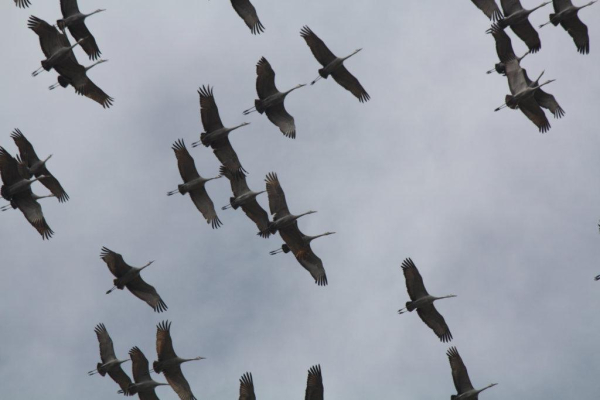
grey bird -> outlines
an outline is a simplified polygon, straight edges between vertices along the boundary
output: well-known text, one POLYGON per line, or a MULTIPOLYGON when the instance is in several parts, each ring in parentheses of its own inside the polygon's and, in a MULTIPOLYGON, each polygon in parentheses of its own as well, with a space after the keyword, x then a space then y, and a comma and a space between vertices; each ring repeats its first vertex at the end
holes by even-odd
POLYGON ((132 361, 132 370, 135 383, 131 383, 126 390, 119 390, 118 393, 128 395, 139 395, 140 400, 159 400, 155 392, 155 388, 159 386, 166 386, 170 384, 166 383, 160 383, 151 379, 149 369, 149 362, 141 350, 137 346, 130 349, 129 354, 132 361))
POLYGON ((563 28, 572 38, 577 48, 577 51, 582 54, 588 54, 590 49, 588 30, 587 26, 579 19, 578 14, 579 10, 592 5, 598 1, 594 0, 582 6, 577 7, 572 4, 571 0, 553 0, 553 4, 555 11, 555 13, 549 15, 550 21, 539 26, 541 28, 551 22, 555 27, 560 24, 563 28))
POLYGON ((499 20, 497 23, 499 27, 503 29, 510 26, 514 33, 522 40, 523 40, 531 52, 534 53, 541 49, 541 41, 537 32, 528 20, 529 15, 536 10, 550 3, 551 2, 545 2, 535 8, 528 10, 523 8, 519 0, 500 0, 504 14, 504 18, 499 20))
POLYGON ((477 400, 480 393, 487 389, 497 385, 497 383, 491 384, 481 389, 475 389, 472 385, 465 365, 455 346, 451 347, 447 352, 452 372, 453 381, 458 394, 456 395, 451 395, 451 400, 477 400))
POLYGON ((115 99, 108 95, 87 76, 87 72, 96 65, 109 61, 102 59, 87 67, 83 67, 75 58, 70 58, 57 67, 57 73, 59 71, 58 82, 50 86, 49 89, 52 90, 60 86, 65 88, 71 85, 77 94, 88 98, 95 101, 106 109, 111 107, 115 99))
POLYGON ((57 20, 57 26, 64 32, 67 27, 75 40, 86 39, 82 46, 83 49, 91 60, 96 60, 101 54, 95 39, 85 24, 85 19, 99 12, 107 11, 104 9, 100 9, 88 14, 81 13, 79 9, 77 0, 60 0, 62 16, 64 18, 57 20))
POLYGON ((89 375, 100 374, 100 376, 104 376, 107 374, 117 383, 125 393, 132 382, 129 376, 122 369, 121 364, 131 360, 129 359, 120 360, 116 357, 112 340, 104 324, 100 323, 94 329, 99 343, 101 362, 97 364, 97 369, 88 372, 89 375))

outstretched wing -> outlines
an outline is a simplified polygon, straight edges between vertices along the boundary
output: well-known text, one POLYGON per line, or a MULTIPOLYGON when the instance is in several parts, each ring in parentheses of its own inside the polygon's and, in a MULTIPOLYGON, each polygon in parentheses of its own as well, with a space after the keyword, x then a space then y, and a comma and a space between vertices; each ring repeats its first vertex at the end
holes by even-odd
POLYGON ((286 110, 282 101, 266 109, 265 113, 270 121, 274 124, 279 127, 280 131, 287 137, 295 139, 296 135, 296 131, 294 119, 286 110))
POLYGON ((464 364, 461 357, 458 352, 456 347, 452 346, 447 352, 447 356, 448 356, 451 367, 454 384, 458 394, 461 394, 470 391, 474 389, 469 378, 466 366, 464 364))
POLYGON ((409 296, 412 301, 414 301, 429 295, 425 287, 422 278, 416 266, 410 257, 403 261, 402 266, 401 266, 405 277, 406 285, 409 296))
POLYGON ((247 372, 240 378, 239 400, 256 400, 254 389, 253 380, 252 374, 247 372))
POLYGON ((125 263, 122 255, 112 251, 106 247, 102 247, 100 256, 107 265, 112 274, 116 277, 119 278, 126 274, 132 267, 125 263))
POLYGON ((256 86, 257 93, 260 99, 264 99, 274 94, 279 93, 275 85, 275 73, 271 66, 264 56, 259 61, 256 66, 257 77, 256 86))
POLYGON ((114 100, 115 99, 108 95, 91 80, 86 76, 84 71, 84 74, 77 77, 73 79, 72 84, 77 94, 84 96, 98 103, 104 107, 102 108, 110 108, 113 104, 114 100))
POLYGON ((101 52, 98 46, 94 37, 89 30, 86 25, 84 21, 82 21, 69 25, 68 28, 71 34, 76 41, 79 41, 80 39, 84 39, 84 41, 80 43, 81 46, 85 52, 91 60, 96 60, 101 56, 101 52))
POLYGON ((200 177, 195 166, 195 163, 189 152, 185 146, 183 139, 179 139, 173 144, 172 148, 174 151, 177 159, 179 171, 182 178, 184 182, 188 182, 200 177))
POLYGON ((32 196, 31 190, 30 189, 17 194, 13 197, 13 201, 24 215, 31 225, 39 232, 43 239, 50 239, 54 233, 48 225, 45 219, 40 205, 32 196))
POLYGON ((80 13, 78 6, 77 0, 60 0, 61 11, 64 18, 80 13))
POLYGON ((358 80, 346 69, 344 65, 342 65, 334 70, 331 74, 335 81, 343 87, 352 93, 354 96, 358 98, 361 103, 369 100, 370 96, 362 86, 358 80))
POLYGON ((167 310, 167 306, 158 294, 155 288, 147 283, 139 275, 126 285, 126 286, 130 292, 140 299, 144 301, 153 308, 154 311, 159 313, 167 310))
POLYGON ((28 27, 34 31, 39 36, 40 45, 45 56, 49 58, 58 50, 63 46, 65 38, 68 43, 68 39, 53 26, 49 24, 45 21, 34 16, 31 16, 28 21, 28 27))
POLYGON ((211 146, 215 155, 219 160, 224 167, 233 174, 236 179, 238 179, 245 176, 246 170, 242 166, 240 161, 227 136, 212 142, 211 146))
POLYGON ((184 376, 181 369, 181 365, 177 365, 168 368, 163 371, 163 373, 168 382, 177 394, 181 400, 197 400, 193 394, 190 386, 188 382, 184 376))
POLYGON ((336 57, 328 48, 325 44, 308 26, 304 26, 301 30, 300 34, 305 40, 310 49, 314 56, 321 65, 325 67, 326 66, 336 59, 336 57))
POLYGON ((295 255, 298 261, 311 275, 315 281, 319 286, 327 286, 328 284, 326 273, 323 264, 322 260, 312 251, 310 245, 307 245, 295 255))
POLYGON ((258 34, 262 33, 265 29, 261 23, 259 19, 255 8, 249 0, 231 0, 232 5, 235 10, 240 17, 244 20, 246 24, 250 29, 253 34, 258 34))
POLYGON ((26 8, 30 6, 31 5, 30 0, 14 0, 16 6, 20 8, 26 8))
MULTIPOLYGON (((534 98, 538 105, 551 111, 555 118, 560 118, 565 115, 565 112, 560 106, 553 95, 546 92, 542 89, 537 89, 534 94, 534 98)), ((522 69, 524 76, 524 78, 528 86, 530 86, 532 82, 528 76, 526 70, 522 69)))
POLYGON ((531 24, 528 19, 524 21, 517 24, 511 25, 511 28, 516 35, 523 40, 529 49, 531 53, 535 53, 541 49, 541 41, 538 33, 531 24))
POLYGON ((94 330, 97 336, 98 342, 99 340, 100 356, 103 364, 116 359, 112 340, 106 329, 105 324, 101 323, 96 326, 94 330))
POLYGON ((273 172, 267 174, 265 181, 269 202, 270 211, 272 215, 276 214, 280 217, 284 216, 289 214, 289 210, 287 204, 284 192, 279 182, 277 174, 273 172))
POLYGON ((504 12, 504 16, 507 17, 514 13, 519 11, 523 9, 522 5, 521 5, 519 0, 500 0, 502 8, 504 12))
POLYGON ((258 228, 260 232, 265 232, 267 238, 270 234, 266 232, 270 222, 267 212, 260 206, 256 199, 252 200, 248 201, 244 204, 241 207, 245 214, 255 223, 258 228))
POLYGON ((471 0, 490 20, 495 21, 502 19, 502 14, 498 6, 494 0, 471 0))
POLYGON ((489 31, 493 36, 495 40, 497 55, 501 62, 504 63, 517 58, 515 54, 513 49, 511 40, 507 33, 501 28, 497 24, 493 24, 489 31))
POLYGON ((18 162, 14 159, 10 153, 4 149, 5 148, 0 147, 0 174, 3 184, 8 187, 18 182, 23 179, 23 178, 19 171, 19 166, 18 162))
POLYGON ((569 34, 573 39, 579 53, 584 54, 588 54, 590 49, 588 30, 587 26, 581 21, 577 15, 574 16, 561 21, 561 25, 569 34))
POLYGON ((431 328, 438 337, 443 342, 448 342, 452 340, 452 335, 443 317, 436 309, 433 304, 430 304, 425 306, 417 308, 417 312, 423 322, 430 328, 431 328))
POLYGON ((531 97, 519 102, 518 107, 538 128, 539 132, 544 133, 550 130, 551 126, 544 112, 541 108, 536 102, 534 97, 531 97))
POLYGON ((222 224, 215 211, 214 204, 208 195, 204 186, 194 189, 189 192, 191 198, 193 202, 197 208, 202 214, 208 223, 211 224, 212 228, 215 229, 219 228, 222 224))
POLYGON ((156 348, 159 361, 163 361, 169 359, 176 358, 177 356, 174 350, 170 333, 171 322, 167 321, 162 321, 157 325, 156 344, 156 348))
POLYGON ((115 367, 114 367, 108 371, 108 375, 116 382, 124 393, 126 393, 129 387, 132 382, 130 377, 125 373, 120 365, 115 367))
POLYGON ((149 363, 147 359, 141 350, 136 346, 130 349, 129 353, 132 363, 132 370, 135 383, 151 380, 149 369, 149 363))
POLYGON ((202 86, 198 91, 200 102, 201 120, 206 133, 215 131, 224 127, 220 118, 219 111, 215 101, 212 88, 209 86, 202 86))
POLYGON ((309 369, 308 373, 305 400, 323 400, 324 396, 324 390, 322 378, 322 374, 320 365, 315 365, 309 369))

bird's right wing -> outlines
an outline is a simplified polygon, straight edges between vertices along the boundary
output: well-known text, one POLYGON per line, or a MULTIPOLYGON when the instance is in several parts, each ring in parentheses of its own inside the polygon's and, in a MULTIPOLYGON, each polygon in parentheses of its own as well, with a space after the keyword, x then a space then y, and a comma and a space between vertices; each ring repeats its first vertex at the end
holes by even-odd
POLYGON ((250 191, 245 178, 245 175, 239 176, 234 175, 229 169, 222 165, 219 169, 221 175, 225 176, 229 180, 230 184, 234 197, 237 197, 241 195, 250 191))
POLYGON ((245 176, 245 170, 241 164, 239 159, 228 138, 224 137, 212 143, 213 151, 215 155, 226 169, 231 172, 236 179, 238 179, 245 176))
POLYGON ((505 63, 516 58, 512 45, 511 39, 505 31, 504 29, 500 28, 497 24, 493 24, 490 30, 490 32, 493 36, 495 40, 497 54, 501 62, 505 63))
POLYGON ((31 5, 30 0, 14 0, 16 6, 20 8, 26 8, 30 6, 31 5))
POLYGON ((31 166, 37 162, 40 161, 32 145, 18 128, 11 133, 11 137, 14 141, 18 148, 21 159, 29 166, 31 166))
POLYGON ((458 352, 456 347, 452 346, 447 352, 447 356, 448 356, 451 367, 454 384, 457 391, 460 394, 467 392, 474 389, 469 378, 466 366, 464 364, 461 357, 458 352))
POLYGON ((366 102, 370 99, 370 96, 362 86, 356 77, 355 77, 348 71, 344 65, 342 65, 334 70, 331 75, 335 81, 347 90, 351 92, 361 103, 366 102))
POLYGON ((27 190, 27 191, 16 194, 13 199, 19 209, 24 215, 29 222, 40 234, 45 239, 50 239, 54 233, 48 225, 45 219, 40 205, 32 196, 31 190, 27 190))
POLYGON ((302 38, 304 38, 306 42, 314 56, 320 64, 324 67, 328 65, 337 58, 328 48, 325 44, 308 26, 304 26, 301 30, 300 34, 302 38))
POLYGON ((544 133, 550 130, 551 126, 544 112, 535 100, 534 96, 524 100, 519 103, 518 107, 538 128, 539 132, 544 133))
POLYGON ((267 174, 265 181, 269 202, 270 211, 272 215, 277 214, 281 216, 289 214, 289 210, 287 204, 284 192, 279 182, 277 174, 273 172, 267 174))
POLYGON ((99 342, 100 352, 100 356, 103 364, 116 359, 112 340, 106 329, 104 324, 101 323, 96 326, 94 330, 97 336, 99 342))
POLYGON ((231 0, 232 5, 238 15, 242 18, 253 34, 258 34, 262 33, 265 29, 261 23, 259 19, 255 8, 249 0, 231 0))
POLYGON ((172 148, 174 151, 177 159, 179 172, 184 182, 188 182, 200 177, 195 166, 195 163, 189 152, 185 146, 183 139, 179 139, 173 144, 172 148))
POLYGON ((115 367, 108 371, 108 375, 116 382, 124 393, 127 393, 129 386, 132 382, 130 377, 125 373, 120 365, 115 367))
POLYGON ((160 400, 156 394, 155 391, 155 389, 150 389, 152 390, 141 391, 143 392, 138 392, 139 398, 141 400, 160 400))
POLYGON ((426 290, 421 276, 416 266, 411 258, 406 258, 403 262, 401 266, 405 277, 406 285, 409 296, 412 301, 414 301, 420 298, 427 296, 428 294, 427 290, 426 290))
POLYGON ((104 107, 102 108, 109 108, 111 107, 115 99, 109 96, 90 79, 85 74, 79 75, 73 80, 72 84, 77 94, 84 96, 98 103, 104 107))
POLYGON ((494 0, 471 0, 490 20, 495 21, 502 19, 502 14, 498 6, 494 0))
POLYGON ((564 10, 573 6, 572 1, 570 0, 553 0, 553 6, 556 13, 558 13, 564 10))
POLYGON ((245 214, 255 223, 258 228, 260 232, 266 232, 267 238, 270 234, 266 231, 270 222, 269 217, 267 213, 259 204, 256 199, 248 201, 244 204, 241 207, 245 214))
POLYGON ((157 292, 155 288, 147 283, 139 275, 130 282, 126 284, 126 286, 130 292, 140 299, 146 302, 150 306, 152 307, 154 311, 159 313, 167 310, 167 306, 157 292))
POLYGON ((452 340, 452 335, 442 315, 436 309, 433 304, 429 304, 425 306, 417 308, 417 313, 423 322, 430 328, 431 328, 438 337, 442 342, 448 342, 452 340))
POLYGON ((34 31, 38 36, 42 50, 46 58, 50 58, 58 49, 62 47, 63 40, 61 38, 61 33, 56 28, 45 21, 34 16, 31 16, 28 21, 28 27, 34 31))
POLYGON ((75 40, 79 41, 80 39, 84 39, 80 44, 82 48, 89 57, 90 60, 97 60, 101 56, 101 52, 98 46, 94 37, 89 30, 85 24, 85 22, 78 22, 68 26, 69 31, 75 40))
POLYGON ((119 278, 126 274, 131 268, 128 264, 124 262, 123 256, 105 247, 102 247, 100 256, 107 265, 110 271, 115 277, 119 278))
POLYGON ((157 325, 156 344, 156 349, 159 361, 170 359, 177 357, 173 347, 172 340, 170 334, 170 329, 171 323, 168 321, 162 321, 157 325))
POLYGON ((305 396, 305 400, 324 400, 324 389, 323 385, 321 369, 320 365, 315 365, 309 369, 308 373, 306 391, 305 396))
POLYGON ((64 202, 69 200, 69 196, 63 188, 58 180, 44 167, 40 172, 36 173, 36 176, 42 175, 49 176, 46 178, 40 179, 40 182, 57 198, 59 202, 64 202))
POLYGON ((266 59, 267 58, 262 57, 259 61, 256 66, 257 77, 256 86, 257 93, 260 99, 266 98, 274 94, 279 93, 275 85, 275 73, 270 64, 266 59))
MULTIPOLYGON (((541 88, 536 90, 534 94, 534 98, 538 105, 551 111, 555 118, 560 118, 565 115, 565 112, 560 106, 553 95, 546 92, 541 88)), ((530 86, 532 82, 528 76, 526 71, 527 70, 523 69, 524 78, 528 86, 530 86)))
POLYGON ((151 380, 149 369, 149 363, 147 359, 141 350, 136 346, 130 349, 129 353, 132 363, 132 370, 135 383, 151 380))
POLYGON ((61 11, 64 18, 80 13, 77 2, 77 0, 60 0, 61 11))
POLYGON ((0 175, 3 182, 7 187, 21 180, 22 177, 19 171, 19 165, 17 161, 13 158, 11 154, 7 152, 4 148, 0 147, 0 175))
POLYGON ((514 59, 505 63, 505 73, 507 78, 510 91, 514 95, 526 89, 528 86, 527 82, 525 78, 526 71, 520 67, 518 60, 514 59))
POLYGON ((211 224, 212 228, 215 229, 219 228, 222 224, 215 211, 214 204, 210 198, 204 186, 194 189, 189 192, 191 198, 193 202, 197 208, 202 214, 208 223, 211 224))
POLYGON ((528 20, 515 24, 511 25, 511 28, 516 35, 523 40, 529 49, 531 53, 535 53, 541 49, 541 41, 538 33, 528 20))
POLYGON ((577 15, 576 16, 565 19, 561 21, 561 25, 569 34, 573 39, 579 53, 584 54, 588 54, 590 49, 588 30, 587 26, 581 21, 577 15))
POLYGON ((519 11, 523 9, 523 8, 519 0, 500 0, 501 5, 504 12, 504 16, 507 17, 514 13, 519 11))
POLYGON ((206 132, 212 132, 224 127, 220 118, 219 111, 215 101, 212 88, 209 85, 208 87, 202 86, 198 91, 200 99, 200 108, 202 124, 206 132))
POLYGON ((240 379, 239 400, 256 400, 255 392, 254 391, 253 378, 251 373, 245 373, 240 379))
POLYGON ((163 371, 165 377, 172 388, 177 394, 181 400, 197 400, 193 394, 190 386, 188 382, 183 374, 181 369, 181 365, 177 365, 168 368, 163 371))
POLYGON ((266 109, 265 113, 270 121, 277 126, 284 135, 289 138, 295 139, 296 135, 296 129, 294 119, 286 110, 282 101, 266 109))

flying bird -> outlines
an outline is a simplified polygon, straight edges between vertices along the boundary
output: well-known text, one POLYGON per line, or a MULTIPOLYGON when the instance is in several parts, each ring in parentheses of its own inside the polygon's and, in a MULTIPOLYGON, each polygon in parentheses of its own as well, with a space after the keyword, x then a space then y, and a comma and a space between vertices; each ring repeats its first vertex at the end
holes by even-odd
POLYGON ((253 34, 258 34, 263 33, 265 29, 259 19, 255 8, 249 0, 231 0, 232 5, 238 15, 242 18, 253 34))
POLYGON ((307 385, 306 387, 305 400, 324 400, 324 390, 322 378, 322 374, 320 365, 315 365, 308 370, 307 385))
POLYGON ((600 279, 600 275, 598 275, 595 277, 595 281, 599 281, 600 279))
POLYGON ((177 394, 181 400, 197 400, 192 392, 189 384, 182 373, 181 364, 186 362, 204 359, 204 357, 198 357, 190 359, 184 359, 177 356, 174 350, 170 333, 171 322, 167 321, 163 321, 157 325, 156 346, 158 356, 158 360, 153 362, 153 371, 159 374, 163 373, 169 384, 177 394))
POLYGON ((407 311, 411 312, 416 309, 419 316, 426 325, 431 328, 442 342, 448 342, 452 340, 452 335, 442 315, 436 309, 433 303, 437 300, 446 298, 457 297, 454 295, 450 295, 439 297, 431 296, 425 288, 422 277, 413 261, 409 257, 402 262, 402 268, 405 278, 407 290, 411 301, 406 303, 406 307, 398 311, 399 315, 407 311))
POLYGON ((219 111, 215 101, 212 88, 204 86, 198 90, 200 98, 200 107, 202 124, 205 130, 200 137, 200 141, 192 143, 193 148, 201 144, 207 147, 212 147, 214 153, 221 163, 224 166, 237 178, 244 176, 245 171, 240 162, 229 140, 229 134, 234 130, 250 124, 246 122, 231 128, 225 128, 222 123, 219 115, 219 111))
POLYGON ((69 196, 65 191, 58 180, 47 170, 46 163, 51 156, 50 154, 44 161, 40 160, 35 151, 32 144, 28 140, 19 129, 15 129, 12 133, 11 136, 19 150, 21 160, 26 168, 28 173, 36 177, 45 176, 40 182, 57 198, 59 202, 64 202, 69 200, 69 196))
POLYGON ((115 289, 123 290, 125 286, 134 295, 145 302, 152 307, 154 311, 159 313, 167 310, 167 306, 157 292, 155 288, 147 283, 141 278, 140 274, 142 270, 151 265, 154 261, 149 262, 140 268, 132 267, 126 263, 121 255, 112 251, 104 246, 100 256, 107 265, 111 273, 117 278, 113 280, 114 287, 107 291, 107 295, 115 289))
POLYGON ((466 366, 464 364, 460 355, 455 347, 451 347, 447 352, 452 372, 453 381, 458 394, 459 395, 452 395, 451 400, 477 400, 480 393, 487 389, 497 385, 497 383, 491 384, 481 389, 474 389, 469 378, 466 366))
POLYGON ((34 31, 38 35, 41 47, 46 59, 41 62, 42 66, 31 74, 36 77, 43 70, 49 71, 61 63, 70 58, 75 59, 72 49, 76 46, 83 43, 84 39, 80 39, 73 45, 71 45, 66 35, 60 32, 53 26, 35 16, 31 16, 28 21, 28 27, 34 31))
POLYGON ((255 192, 250 190, 246 181, 245 177, 235 178, 229 170, 222 166, 221 165, 220 170, 221 175, 225 176, 230 182, 231 188, 233 193, 233 197, 230 197, 230 203, 222 207, 222 211, 232 207, 235 210, 241 207, 244 212, 256 225, 261 232, 265 230, 265 235, 262 237, 268 237, 271 235, 268 231, 269 223, 270 223, 268 214, 259 204, 256 198, 259 195, 266 192, 266 191, 255 192))
POLYGON ((48 88, 52 90, 59 86, 65 88, 70 85, 74 88, 76 93, 95 101, 105 108, 109 108, 113 103, 114 99, 108 95, 91 80, 87 75, 87 71, 97 65, 109 61, 101 59, 88 67, 84 67, 74 59, 70 59, 56 68, 59 73, 58 82, 48 88))
POLYGON ((256 400, 254 389, 253 379, 252 374, 247 372, 240 378, 239 400, 256 400))
POLYGON ((294 119, 286 110, 284 106, 284 101, 287 95, 293 91, 306 85, 300 84, 285 92, 279 92, 275 85, 275 73, 266 58, 262 57, 257 64, 256 69, 257 74, 256 87, 259 99, 255 100, 255 106, 244 111, 243 114, 246 115, 252 112, 256 111, 260 114, 266 113, 267 117, 274 125, 278 126, 280 130, 286 137, 294 139, 296 136, 296 129, 294 119))
POLYGON ((542 72, 536 81, 529 84, 525 76, 524 70, 520 66, 516 60, 506 63, 506 75, 508 79, 509 87, 512 95, 506 95, 504 104, 494 110, 498 111, 503 108, 508 107, 514 109, 519 109, 537 126, 539 131, 543 133, 547 132, 551 127, 546 115, 537 102, 535 98, 535 92, 541 87, 554 81, 555 80, 549 80, 542 84, 539 84, 539 80, 542 76, 544 72, 542 72))
POLYGON ((170 196, 177 193, 184 195, 188 192, 192 200, 197 208, 202 214, 206 220, 211 225, 213 229, 219 228, 222 224, 216 213, 213 203, 205 189, 205 183, 211 180, 221 178, 221 175, 213 178, 203 178, 198 173, 193 159, 185 146, 183 139, 180 139, 173 144, 172 148, 174 151, 177 159, 179 171, 184 183, 178 185, 178 189, 167 193, 170 196))
POLYGON ((90 16, 100 12, 107 11, 104 9, 99 9, 89 14, 85 14, 81 13, 78 7, 77 0, 60 0, 63 19, 57 20, 57 26, 64 32, 67 27, 75 40, 85 39, 85 43, 82 43, 82 47, 91 60, 96 60, 101 54, 95 39, 85 24, 85 19, 90 16))
POLYGON ((26 8, 30 6, 31 4, 30 0, 14 0, 16 6, 20 8, 26 8))
POLYGON ((551 2, 545 2, 538 6, 530 10, 524 9, 519 0, 500 0, 504 14, 504 18, 499 20, 497 23, 499 27, 503 29, 510 26, 514 33, 525 42, 531 52, 534 53, 541 49, 541 41, 537 32, 528 20, 529 15, 536 10, 550 3, 551 2))
POLYGON ((502 14, 495 0, 471 0, 490 20, 495 21, 503 18, 502 14))
POLYGON ((582 6, 578 7, 574 6, 570 0, 553 0, 553 5, 555 10, 555 14, 550 14, 550 21, 539 26, 541 28, 551 22, 556 27, 559 23, 569 34, 573 39, 579 53, 584 54, 589 54, 589 38, 587 26, 579 19, 578 14, 579 10, 592 5, 598 1, 594 0, 582 6))
POLYGON ((149 366, 149 362, 141 350, 137 346, 130 349, 129 354, 132 361, 132 370, 135 383, 131 383, 126 390, 119 390, 118 393, 128 395, 134 395, 138 393, 140 400, 159 400, 155 392, 155 388, 159 386, 165 386, 170 384, 157 382, 150 378, 149 366))
POLYGON ((129 376, 122 369, 121 364, 130 360, 129 359, 121 360, 117 359, 116 357, 112 340, 106 329, 104 324, 101 323, 96 326, 94 330, 98 338, 100 350, 101 363, 98 363, 96 369, 88 372, 89 375, 99 374, 104 377, 107 374, 117 383, 124 392, 127 392, 128 387, 132 382, 129 376))
POLYGON ((265 238, 267 233, 274 234, 279 231, 280 235, 288 248, 292 251, 298 261, 311 275, 319 286, 326 286, 328 283, 322 260, 313 252, 310 246, 310 240, 305 240, 305 236, 299 229, 297 223, 297 219, 304 215, 315 213, 317 211, 311 211, 298 215, 293 215, 289 212, 284 192, 275 173, 268 173, 266 180, 266 184, 269 201, 270 211, 274 216, 273 220, 267 229, 258 233, 265 238))
POLYGON ((328 48, 325 44, 308 26, 304 26, 301 30, 300 34, 305 40, 314 56, 323 67, 318 70, 319 76, 310 84, 313 84, 321 78, 327 79, 330 74, 337 83, 357 97, 361 103, 369 100, 370 96, 355 77, 343 66, 343 62, 363 49, 358 49, 346 57, 340 58, 335 56, 328 48))

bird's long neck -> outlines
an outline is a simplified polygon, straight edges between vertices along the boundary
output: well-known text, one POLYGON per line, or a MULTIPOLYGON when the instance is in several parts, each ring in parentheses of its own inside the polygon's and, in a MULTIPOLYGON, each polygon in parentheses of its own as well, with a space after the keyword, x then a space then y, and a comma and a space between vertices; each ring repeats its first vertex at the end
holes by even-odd
POLYGON ((528 14, 530 14, 536 10, 548 4, 549 4, 549 2, 545 2, 536 7, 528 11, 528 14))
POLYGON ((448 295, 440 297, 435 297, 435 300, 437 300, 449 298, 458 297, 455 295, 448 295))
POLYGON ((91 13, 87 14, 84 15, 84 18, 86 18, 100 12, 104 11, 106 10, 101 9, 99 9, 91 13))
POLYGON ((266 190, 258 192, 252 192, 253 197, 255 197, 255 198, 259 195, 266 192, 266 190))
POLYGON ((205 358, 203 357, 194 357, 196 358, 186 359, 180 359, 181 363, 183 363, 192 361, 201 360, 205 358))
POLYGON ((237 129, 247 125, 247 123, 243 123, 230 129, 230 132, 237 129))
POLYGON ((311 211, 307 212, 301 214, 294 217, 294 220, 296 220, 302 217, 303 216, 314 213, 311 211))
POLYGON ((498 385, 494 383, 495 384, 491 384, 477 391, 478 394, 492 387, 498 385))
POLYGON ((105 60, 100 60, 91 65, 85 68, 86 72, 88 71, 95 66, 101 63, 105 62, 105 60))
POLYGON ((78 40, 75 44, 74 43, 71 47, 70 45, 70 50, 71 50, 85 40, 83 39, 78 40))
POLYGON ((596 3, 596 1, 593 1, 589 2, 589 3, 579 7, 576 7, 577 11, 578 11, 584 8, 592 5, 592 4, 596 3))
POLYGON ((517 59, 519 63, 529 54, 530 54, 529 50, 528 52, 524 53, 522 57, 521 55, 521 57, 517 59))
POLYGON ((306 236, 306 239, 307 243, 310 243, 311 241, 320 237, 326 236, 330 234, 329 232, 326 233, 314 236, 306 236))
POLYGON ((343 58, 342 57, 342 61, 344 61, 356 54, 363 49, 358 49, 354 51, 354 52, 347 56, 343 58))
POLYGON ((44 198, 55 197, 55 195, 53 194, 42 196, 38 196, 34 194, 34 199, 39 200, 44 198))

